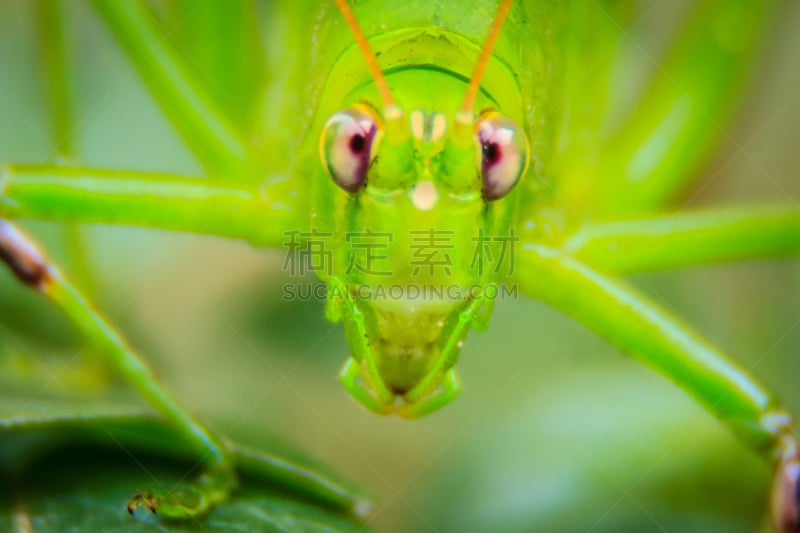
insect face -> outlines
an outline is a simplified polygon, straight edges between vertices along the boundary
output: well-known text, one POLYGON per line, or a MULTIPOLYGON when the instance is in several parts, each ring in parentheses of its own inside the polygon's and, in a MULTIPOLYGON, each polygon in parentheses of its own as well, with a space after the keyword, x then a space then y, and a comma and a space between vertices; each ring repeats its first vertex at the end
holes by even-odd
MULTIPOLYGON (((331 278, 339 308, 351 348, 359 394, 372 394, 374 410, 418 417, 419 412, 412 407, 443 393, 441 387, 457 358, 469 328, 479 309, 487 308, 484 289, 497 281, 497 271, 480 249, 480 236, 507 234, 516 207, 512 191, 525 172, 528 159, 528 143, 524 132, 510 119, 494 111, 482 112, 467 130, 457 124, 457 110, 431 111, 436 102, 417 90, 417 104, 391 128, 387 123, 398 118, 381 116, 370 104, 360 103, 330 116, 320 138, 320 158, 327 175, 329 199, 339 217, 333 232, 341 237, 331 278)), ((437 85, 454 84, 454 89, 463 90, 463 82, 443 73, 437 85)))
MULTIPOLYGON (((504 260, 513 268, 513 253, 500 258, 497 245, 488 250, 486 243, 514 246, 513 231, 518 196, 511 193, 526 171, 529 154, 527 136, 513 119, 495 110, 506 110, 518 120, 522 113, 514 77, 496 77, 489 87, 480 85, 484 68, 504 69, 491 55, 492 37, 471 64, 463 52, 476 46, 456 34, 432 27, 388 33, 368 43, 346 5, 339 6, 353 33, 361 58, 344 51, 332 69, 343 74, 329 94, 341 96, 337 107, 320 131, 321 170, 311 219, 330 221, 324 231, 336 236, 333 269, 319 274, 329 285, 328 318, 343 322, 352 353, 341 379, 357 399, 376 412, 411 417, 423 416, 448 402, 459 389, 453 367, 471 325, 480 314, 487 319, 491 304, 487 289, 501 282, 504 260)), ((505 15, 499 15, 493 26, 495 38, 505 15)))

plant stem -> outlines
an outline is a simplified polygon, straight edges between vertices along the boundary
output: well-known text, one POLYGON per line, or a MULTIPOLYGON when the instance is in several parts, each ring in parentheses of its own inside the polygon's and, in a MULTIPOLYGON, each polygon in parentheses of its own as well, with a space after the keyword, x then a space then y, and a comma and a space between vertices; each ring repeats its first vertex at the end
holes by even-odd
POLYGON ((210 173, 223 177, 236 177, 246 170, 250 157, 246 143, 225 115, 215 106, 213 101, 196 81, 192 79, 169 43, 170 34, 161 34, 152 17, 140 1, 93 0, 94 7, 104 20, 166 115, 192 152, 210 173))
POLYGON ((628 214, 651 211, 667 202, 692 179, 721 137, 725 138, 725 129, 750 69, 772 2, 765 0, 705 0, 693 3, 677 38, 665 58, 655 58, 656 70, 652 81, 629 115, 625 123, 604 145, 599 163, 592 175, 602 180, 595 206, 603 213, 628 214))

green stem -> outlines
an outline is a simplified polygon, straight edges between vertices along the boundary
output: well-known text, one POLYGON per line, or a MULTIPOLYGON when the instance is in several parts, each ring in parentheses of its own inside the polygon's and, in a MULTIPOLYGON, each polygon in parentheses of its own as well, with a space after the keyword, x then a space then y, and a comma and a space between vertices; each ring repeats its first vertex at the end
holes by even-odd
POLYGON ((622 282, 610 279, 557 250, 530 244, 525 246, 521 259, 523 275, 518 279, 523 291, 552 305, 585 325, 596 333, 606 338, 624 352, 644 362, 687 391, 752 447, 762 452, 773 451, 778 444, 777 437, 781 429, 772 424, 783 419, 773 397, 748 373, 704 341, 686 325, 622 282))
POLYGON ((595 204, 602 213, 620 214, 652 210, 668 201, 692 179, 723 133, 740 95, 771 3, 765 0, 705 0, 694 4, 680 34, 664 60, 657 58, 656 75, 622 127, 605 143, 600 160, 593 175, 602 179, 599 197, 595 199, 595 204))
MULTIPOLYGON (((49 101, 49 115, 51 119, 51 133, 57 155, 61 160, 71 160, 75 154, 72 92, 68 72, 68 42, 65 36, 64 5, 62 0, 37 0, 37 9, 39 16, 40 42, 42 43, 44 84, 49 101)), ((63 228, 63 237, 67 244, 67 265, 80 286, 86 289, 93 289, 93 277, 86 259, 84 239, 80 229, 66 224, 63 228)))
POLYGON ((210 97, 241 131, 253 133, 261 117, 255 110, 263 93, 267 62, 259 33, 259 13, 254 0, 220 1, 172 0, 167 5, 165 24, 175 26, 173 42, 176 50, 185 60, 185 64, 203 85, 210 97))
POLYGON ((168 41, 171 35, 161 33, 143 4, 137 0, 120 1, 116 0, 92 0, 96 11, 101 15, 160 106, 189 148, 210 173, 226 176, 244 173, 250 157, 246 143, 224 114, 217 109, 212 100, 198 83, 191 77, 168 41))
POLYGON ((763 257, 792 255, 800 252, 800 208, 788 206, 755 208, 749 207, 721 209, 682 214, 596 224, 584 228, 566 240, 563 248, 575 257, 599 270, 622 273, 638 272, 714 262, 748 259, 763 257))
POLYGON ((43 73, 46 81, 45 85, 49 99, 49 113, 52 119, 52 136, 55 142, 56 151, 59 157, 66 158, 72 157, 74 150, 74 145, 72 133, 72 109, 66 62, 66 43, 63 20, 63 5, 62 0, 38 0, 37 7, 43 56, 43 73))
POLYGON ((129 513, 142 504, 169 517, 194 516, 205 512, 217 503, 226 499, 237 482, 232 462, 225 446, 210 435, 158 381, 152 371, 127 345, 113 328, 96 312, 85 298, 59 270, 45 259, 33 242, 8 223, 0 218, 0 260, 6 263, 21 282, 42 294, 64 313, 68 320, 82 331, 88 341, 97 348, 97 352, 139 392, 180 436, 186 446, 206 464, 208 469, 193 482, 183 484, 168 491, 161 489, 140 492, 128 504, 129 513))
POLYGON ((205 429, 157 380, 155 376, 143 361, 137 357, 116 332, 89 304, 75 287, 54 267, 50 266, 39 287, 40 291, 61 309, 71 322, 78 326, 106 359, 158 412, 181 436, 206 465, 208 469, 195 481, 168 491, 162 489, 135 496, 128 505, 129 512, 147 498, 156 498, 155 503, 147 504, 167 516, 182 517, 203 513, 215 504, 226 499, 236 484, 236 475, 228 453, 224 446, 208 433, 205 429))
POLYGON ((220 181, 163 174, 47 165, 10 165, 0 169, 0 216, 10 218, 54 219, 64 221, 134 225, 222 236, 246 240, 258 245, 279 246, 285 241, 285 231, 298 228, 300 209, 293 203, 288 184, 280 180, 260 188, 247 188, 220 181))
POLYGON ((82 329, 87 339, 91 340, 106 357, 109 362, 134 386, 173 427, 178 428, 189 438, 188 442, 193 445, 198 456, 210 455, 212 462, 219 463, 224 461, 227 456, 222 445, 216 442, 164 387, 159 384, 152 372, 127 346, 110 325, 92 308, 75 287, 54 268, 50 267, 49 276, 42 286, 42 292, 60 308, 71 321, 82 329))

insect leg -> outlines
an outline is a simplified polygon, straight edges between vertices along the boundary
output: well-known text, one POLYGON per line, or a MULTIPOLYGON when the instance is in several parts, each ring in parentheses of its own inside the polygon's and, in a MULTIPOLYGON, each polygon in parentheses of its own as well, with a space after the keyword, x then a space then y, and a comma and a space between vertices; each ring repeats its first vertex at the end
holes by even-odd
POLYGON ((404 404, 398 407, 397 413, 401 418, 410 419, 420 418, 429 414, 443 407, 451 402, 461 391, 461 382, 455 370, 451 368, 446 373, 440 387, 428 396, 418 401, 404 404))
POLYGON ((356 360, 350 357, 345 364, 339 376, 340 380, 349 393, 368 409, 373 412, 380 415, 387 415, 391 413, 394 405, 386 403, 376 396, 363 382, 363 378, 360 366, 356 360))
POLYGON ((326 304, 326 317, 333 322, 344 321, 346 334, 352 348, 358 345, 360 353, 357 359, 350 357, 340 373, 340 378, 347 389, 355 394, 356 398, 372 411, 381 414, 385 414, 385 409, 379 406, 391 407, 394 400, 394 395, 385 384, 378 371, 366 327, 364 314, 352 297, 345 283, 337 278, 332 278, 329 283, 328 291, 333 297, 329 298, 326 304), (374 395, 365 389, 363 380, 367 380, 374 395), (361 377, 361 381, 357 381, 357 377, 361 377))
POLYGON ((744 370, 702 339, 688 327, 623 282, 609 278, 558 250, 528 243, 522 252, 520 273, 517 278, 522 290, 532 297, 541 299, 576 319, 627 353, 652 367, 688 392, 714 415, 729 426, 739 438, 754 450, 773 460, 776 467, 773 519, 781 532, 797 531, 800 526, 800 457, 798 453, 798 438, 792 427, 791 417, 783 411, 776 398, 744 370))
POLYGON ((42 255, 31 241, 8 222, 0 220, 0 260, 6 263, 21 282, 40 293, 58 307, 98 348, 98 352, 140 392, 174 428, 206 465, 206 471, 195 480, 170 491, 144 491, 134 497, 129 504, 129 512, 141 504, 167 517, 186 517, 204 513, 214 505, 226 499, 237 483, 235 472, 223 445, 208 433, 165 388, 160 385, 152 372, 119 335, 91 306, 82 295, 57 268, 42 255))
POLYGON ((600 158, 593 174, 602 177, 594 202, 597 209, 603 213, 649 212, 668 201, 692 179, 724 129, 740 94, 770 7, 775 3, 764 0, 705 0, 694 3, 671 48, 663 60, 658 59, 655 76, 629 114, 625 123, 608 140, 599 152, 600 158))
POLYGON ((590 225, 578 231, 565 241, 564 249, 580 260, 599 270, 618 273, 630 273, 714 262, 800 254, 800 208, 783 206, 716 209, 632 220, 626 220, 590 225))
POLYGON ((294 193, 294 185, 280 177, 268 178, 257 183, 241 184, 165 174, 53 165, 0 165, 0 217, 46 219, 83 223, 105 223, 143 226, 244 239, 258 246, 279 246, 284 242, 287 231, 300 229, 303 197, 294 193))

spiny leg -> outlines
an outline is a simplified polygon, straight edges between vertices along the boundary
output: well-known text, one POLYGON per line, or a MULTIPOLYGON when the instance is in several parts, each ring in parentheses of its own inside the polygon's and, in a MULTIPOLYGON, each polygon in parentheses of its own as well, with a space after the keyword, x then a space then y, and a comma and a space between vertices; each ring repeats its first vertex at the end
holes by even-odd
POLYGON ((686 326, 625 284, 609 278, 558 250, 528 243, 521 255, 517 280, 524 292, 535 298, 540 298, 579 321, 630 355, 644 362, 686 390, 719 419, 724 422, 752 449, 772 459, 776 465, 773 499, 773 520, 781 533, 800 531, 800 456, 798 452, 798 436, 793 432, 791 417, 781 409, 776 399, 745 371, 706 343, 686 326))
POLYGON ((97 345, 98 350, 159 412, 206 463, 206 471, 195 480, 171 490, 150 490, 139 492, 128 505, 129 513, 141 504, 167 517, 181 518, 202 514, 218 503, 225 500, 237 484, 235 471, 225 448, 201 426, 169 392, 160 385, 151 371, 132 351, 109 324, 95 311, 80 293, 54 265, 48 262, 31 241, 10 224, 0 219, 0 260, 6 263, 21 282, 40 293, 53 303, 90 339, 97 345))

